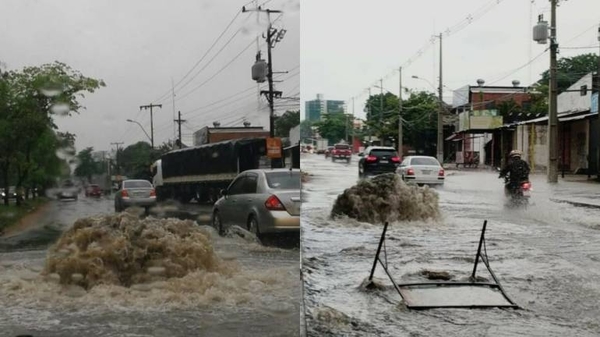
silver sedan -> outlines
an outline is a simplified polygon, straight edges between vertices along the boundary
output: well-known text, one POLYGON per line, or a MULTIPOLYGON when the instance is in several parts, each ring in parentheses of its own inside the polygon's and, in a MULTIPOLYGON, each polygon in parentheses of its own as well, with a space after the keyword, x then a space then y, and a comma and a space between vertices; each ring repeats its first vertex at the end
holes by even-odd
POLYGON ((222 197, 213 205, 212 218, 213 225, 222 235, 231 225, 237 225, 250 231, 257 235, 272 233, 300 233, 300 218, 301 198, 300 194, 301 184, 300 170, 296 169, 259 169, 245 171, 239 174, 226 190, 221 191, 222 197))
POLYGON ((132 206, 144 207, 147 212, 149 208, 155 206, 157 202, 155 190, 153 186, 149 181, 143 180, 124 180, 121 184, 119 189, 115 195, 115 212, 120 212, 132 206))

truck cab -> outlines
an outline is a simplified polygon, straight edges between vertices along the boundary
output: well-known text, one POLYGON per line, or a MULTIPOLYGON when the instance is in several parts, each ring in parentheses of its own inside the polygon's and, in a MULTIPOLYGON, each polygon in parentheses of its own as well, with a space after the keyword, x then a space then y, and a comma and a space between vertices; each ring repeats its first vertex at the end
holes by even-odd
POLYGON ((162 171, 161 160, 159 159, 151 165, 151 170, 153 178, 152 182, 154 187, 162 186, 163 184, 162 171))

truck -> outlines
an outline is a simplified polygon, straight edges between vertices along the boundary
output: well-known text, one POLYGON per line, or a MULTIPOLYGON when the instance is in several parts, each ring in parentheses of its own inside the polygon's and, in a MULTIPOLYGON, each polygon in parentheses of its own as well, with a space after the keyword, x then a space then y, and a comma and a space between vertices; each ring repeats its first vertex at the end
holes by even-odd
POLYGON ((258 138, 269 137, 269 131, 265 131, 262 127, 210 127, 206 126, 193 133, 193 145, 197 146, 229 140, 247 138, 258 138))
POLYGON ((320 139, 316 140, 316 153, 319 154, 323 154, 326 152, 329 143, 327 139, 320 139))
POLYGON ((220 191, 227 188, 238 174, 249 169, 270 168, 270 162, 267 157, 266 144, 266 138, 244 138, 212 143, 171 151, 165 154, 151 166, 153 180, 158 202, 171 199, 183 203, 187 203, 194 199, 200 203, 215 202, 220 196, 220 191))
POLYGON ((352 151, 350 145, 348 144, 340 143, 335 145, 331 151, 331 156, 332 162, 334 162, 338 159, 341 159, 346 160, 347 163, 350 163, 352 155, 352 151))

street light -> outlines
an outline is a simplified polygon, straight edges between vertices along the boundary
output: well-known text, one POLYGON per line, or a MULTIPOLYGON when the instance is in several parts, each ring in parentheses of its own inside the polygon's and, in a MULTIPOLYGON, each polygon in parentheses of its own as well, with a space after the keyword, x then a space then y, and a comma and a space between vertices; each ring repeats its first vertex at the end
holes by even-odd
POLYGON ((136 121, 129 119, 125 120, 128 122, 137 124, 142 130, 151 142, 152 142, 151 138, 140 123, 136 121))

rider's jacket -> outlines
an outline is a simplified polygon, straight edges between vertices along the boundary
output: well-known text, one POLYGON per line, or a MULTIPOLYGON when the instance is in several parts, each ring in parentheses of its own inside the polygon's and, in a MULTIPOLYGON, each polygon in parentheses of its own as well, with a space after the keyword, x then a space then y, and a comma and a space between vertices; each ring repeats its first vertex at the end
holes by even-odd
POLYGON ((506 177, 508 174, 509 183, 518 183, 524 181, 529 181, 530 166, 525 161, 520 158, 513 158, 508 160, 509 161, 506 167, 500 171, 500 177, 506 177))

